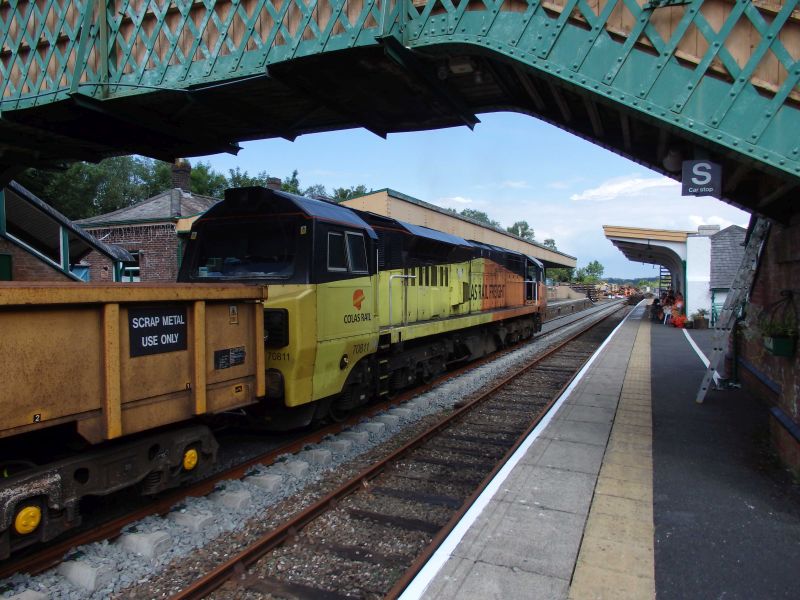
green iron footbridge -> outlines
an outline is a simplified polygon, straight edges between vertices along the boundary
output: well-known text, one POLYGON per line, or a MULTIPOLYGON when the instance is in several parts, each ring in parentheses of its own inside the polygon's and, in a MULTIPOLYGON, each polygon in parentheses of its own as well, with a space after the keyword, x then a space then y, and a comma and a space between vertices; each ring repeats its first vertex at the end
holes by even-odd
POLYGON ((238 150, 239 141, 360 127, 384 137, 387 133, 476 124, 480 113, 505 110, 525 113, 553 124, 662 173, 678 178, 681 159, 710 159, 722 165, 724 200, 781 220, 793 212, 800 178, 800 16, 797 0, 279 0, 0 0, 0 180, 6 180, 21 168, 132 153, 164 159, 238 150))

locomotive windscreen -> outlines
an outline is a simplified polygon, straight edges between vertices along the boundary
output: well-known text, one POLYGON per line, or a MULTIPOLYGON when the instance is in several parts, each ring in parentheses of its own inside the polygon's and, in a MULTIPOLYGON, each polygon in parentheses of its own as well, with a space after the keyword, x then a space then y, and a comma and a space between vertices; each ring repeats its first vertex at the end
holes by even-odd
POLYGON ((264 279, 286 281, 306 278, 305 258, 301 258, 299 248, 302 227, 297 217, 271 216, 267 218, 244 221, 207 220, 197 232, 193 232, 187 252, 182 277, 191 281, 264 279))

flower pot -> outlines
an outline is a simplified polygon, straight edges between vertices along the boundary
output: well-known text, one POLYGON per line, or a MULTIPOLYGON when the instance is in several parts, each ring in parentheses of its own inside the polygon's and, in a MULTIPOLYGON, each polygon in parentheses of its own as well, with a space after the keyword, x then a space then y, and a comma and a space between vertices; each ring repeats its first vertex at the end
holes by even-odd
POLYGON ((693 319, 693 323, 694 329, 708 329, 709 323, 708 319, 704 317, 700 317, 693 319))
POLYGON ((765 336, 763 339, 764 345, 768 352, 775 356, 789 357, 794 355, 796 342, 797 337, 783 336, 765 336))

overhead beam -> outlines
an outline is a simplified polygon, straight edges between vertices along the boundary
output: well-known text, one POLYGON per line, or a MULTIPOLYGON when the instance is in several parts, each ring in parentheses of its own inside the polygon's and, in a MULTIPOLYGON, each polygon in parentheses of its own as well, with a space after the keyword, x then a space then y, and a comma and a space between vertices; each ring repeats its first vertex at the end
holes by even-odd
POLYGON ((596 104, 593 100, 586 96, 583 96, 583 102, 588 114, 593 131, 596 138, 601 139, 605 137, 605 133, 601 118, 596 104))
MULTIPOLYGON (((142 119, 141 115, 124 114, 120 110, 112 108, 108 101, 98 100, 80 93, 75 93, 70 96, 74 103, 80 107, 100 114, 110 119, 144 131, 156 137, 170 137, 174 142, 185 143, 201 144, 211 152, 224 152, 236 155, 242 147, 234 143, 220 143, 218 139, 200 133, 199 128, 192 128, 176 129, 166 124, 162 121, 155 125, 148 123, 142 119)), ((172 160, 174 156, 163 155, 165 160, 172 160)))
POLYGON ((632 150, 632 139, 631 132, 630 119, 626 113, 621 112, 619 113, 620 125, 622 134, 623 144, 624 149, 629 152, 632 150))
POLYGON ((323 94, 316 88, 299 81, 297 77, 292 77, 287 70, 283 71, 278 67, 273 66, 266 70, 267 76, 299 94, 311 99, 317 104, 330 110, 349 120, 355 125, 359 125, 379 137, 385 139, 388 132, 386 128, 378 125, 372 120, 354 111, 345 104, 328 95, 323 94))
POLYGON ((522 86, 530 99, 532 100, 537 111, 541 112, 545 112, 547 107, 541 95, 528 75, 528 74, 515 67, 514 71, 522 86))
POLYGON ((547 85, 560 112, 565 123, 570 123, 572 120, 572 113, 559 87, 548 81, 547 85))
POLYGON ((429 91, 452 109, 460 120, 471 129, 481 120, 469 109, 465 103, 450 92, 425 66, 419 58, 392 35, 377 38, 384 49, 385 54, 424 84, 429 91))

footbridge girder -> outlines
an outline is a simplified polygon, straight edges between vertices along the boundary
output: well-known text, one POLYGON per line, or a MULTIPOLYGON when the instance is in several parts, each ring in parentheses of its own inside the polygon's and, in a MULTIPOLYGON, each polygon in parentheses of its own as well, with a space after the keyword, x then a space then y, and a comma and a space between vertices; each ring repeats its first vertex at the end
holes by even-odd
POLYGON ((797 0, 772 3, 759 0, 463 0, 215 0, 0 0, 0 178, 21 167, 133 152, 164 159, 238 150, 237 142, 363 126, 377 134, 475 124, 480 113, 503 110, 519 111, 546 121, 676 179, 681 159, 708 158, 722 164, 725 201, 780 219, 792 213, 800 179, 800 13, 797 0))

